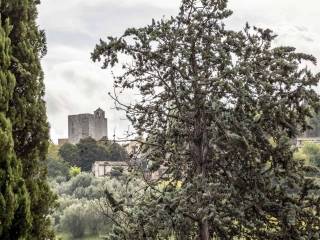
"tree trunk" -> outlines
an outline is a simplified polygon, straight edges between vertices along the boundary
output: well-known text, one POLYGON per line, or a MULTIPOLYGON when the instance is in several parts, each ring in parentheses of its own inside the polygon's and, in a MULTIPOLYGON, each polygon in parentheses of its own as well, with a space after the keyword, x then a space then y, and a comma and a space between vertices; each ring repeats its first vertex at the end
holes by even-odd
POLYGON ((199 239, 202 240, 209 240, 209 229, 208 222, 209 221, 205 220, 199 223, 199 239))

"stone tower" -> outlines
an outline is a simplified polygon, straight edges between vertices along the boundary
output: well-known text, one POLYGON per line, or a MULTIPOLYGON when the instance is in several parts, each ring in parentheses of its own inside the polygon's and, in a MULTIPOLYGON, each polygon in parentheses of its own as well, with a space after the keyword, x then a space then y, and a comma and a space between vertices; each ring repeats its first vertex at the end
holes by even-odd
POLYGON ((72 115, 68 116, 68 138, 70 143, 75 144, 79 142, 82 139, 90 137, 94 138, 95 140, 99 140, 104 137, 108 137, 107 124, 107 120, 105 117, 105 113, 100 107, 92 114, 84 114, 72 115))

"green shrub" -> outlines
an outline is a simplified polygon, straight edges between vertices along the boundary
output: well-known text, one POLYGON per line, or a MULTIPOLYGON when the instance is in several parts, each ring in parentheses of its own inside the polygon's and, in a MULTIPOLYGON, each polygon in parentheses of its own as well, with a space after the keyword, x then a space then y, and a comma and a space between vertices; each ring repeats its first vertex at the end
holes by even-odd
POLYGON ((81 168, 77 167, 73 166, 75 167, 71 167, 69 171, 69 175, 72 177, 75 177, 81 173, 81 168))
POLYGON ((80 238, 84 236, 85 234, 86 223, 85 214, 83 210, 83 206, 80 202, 79 204, 75 204, 65 209, 61 220, 62 229, 65 231, 69 232, 72 236, 74 238, 80 238))

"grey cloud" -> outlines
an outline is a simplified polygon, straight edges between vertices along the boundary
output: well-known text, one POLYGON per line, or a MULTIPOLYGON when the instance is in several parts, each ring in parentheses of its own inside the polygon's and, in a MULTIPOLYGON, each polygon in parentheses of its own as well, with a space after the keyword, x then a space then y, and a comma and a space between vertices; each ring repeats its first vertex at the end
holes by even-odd
POLYGON ((305 41, 310 42, 314 42, 315 40, 309 37, 305 36, 302 35, 301 38, 303 38, 305 41))
POLYGON ((100 83, 96 81, 91 81, 91 79, 89 78, 85 78, 83 82, 83 86, 82 91, 86 96, 90 98, 91 97, 97 94, 105 93, 104 94, 104 96, 107 97, 107 87, 105 87, 100 83), (103 89, 105 89, 104 91, 100 91, 103 89))
POLYGON ((62 72, 62 76, 64 77, 66 81, 70 82, 74 82, 74 81, 76 77, 76 75, 75 70, 71 69, 68 69, 62 72))
POLYGON ((92 31, 98 35, 105 34, 118 34, 125 30, 126 28, 131 27, 136 27, 145 25, 147 23, 151 23, 151 18, 160 18, 165 15, 170 15, 174 14, 174 11, 167 9, 160 9, 148 4, 137 4, 131 7, 127 6, 122 6, 117 2, 110 3, 102 3, 99 5, 88 8, 82 8, 83 14, 81 15, 85 18, 82 19, 84 26, 92 32, 92 31))
POLYGON ((83 77, 82 72, 83 71, 77 71, 72 69, 68 69, 61 74, 61 76, 68 84, 75 85, 79 93, 80 94, 89 98, 98 94, 102 92, 101 90, 103 89, 107 89, 108 86, 103 82, 98 80, 100 79, 96 79, 92 78, 86 74, 83 77))
POLYGON ((295 26, 296 29, 301 32, 307 32, 308 30, 308 28, 304 26, 295 26))
POLYGON ((48 111, 51 116, 56 116, 62 114, 60 113, 70 112, 74 111, 74 106, 72 96, 68 95, 65 94, 61 92, 55 91, 56 92, 51 92, 47 94, 46 98, 48 111))
MULTIPOLYGON (((166 14, 172 15, 175 11, 168 9, 162 9, 155 7, 150 4, 138 4, 131 6, 121 4, 121 1, 101 1, 96 4, 86 5, 88 4, 79 4, 75 6, 71 6, 68 13, 68 21, 63 17, 57 18, 53 21, 41 15, 40 24, 49 25, 45 28, 47 33, 48 41, 51 44, 60 44, 69 45, 75 47, 89 47, 93 48, 100 38, 110 35, 120 35, 126 28, 136 26, 141 26, 147 23, 150 23, 152 18, 159 18, 166 14)), ((66 14, 67 10, 61 11, 59 8, 51 14, 66 14)))
POLYGON ((48 42, 57 45, 69 45, 74 47, 78 47, 80 48, 85 46, 86 47, 88 46, 88 42, 93 42, 95 39, 89 34, 74 31, 60 31, 56 30, 50 31, 50 29, 46 29, 46 33, 48 42))
MULTIPOLYGON (((48 41, 48 55, 42 60, 45 73, 46 92, 49 119, 52 126, 52 134, 54 138, 67 136, 67 115, 83 112, 91 112, 98 107, 105 109, 109 120, 109 126, 110 138, 114 128, 120 136, 128 127, 128 122, 120 120, 125 117, 123 113, 114 110, 114 103, 107 95, 107 91, 112 91, 112 77, 109 71, 100 69, 99 64, 92 63, 90 59, 90 53, 100 38, 104 39, 110 35, 120 35, 126 28, 143 26, 150 23, 152 18, 158 19, 164 16, 174 15, 180 0, 164 0, 160 1, 138 0, 52 0, 44 1, 39 9, 40 13, 39 25, 46 30, 48 41)), ((277 41, 277 45, 289 45, 296 46, 299 51, 311 53, 320 58, 320 30, 318 26, 320 4, 320 0, 309 0, 308 3, 297 0, 230 0, 230 8, 234 11, 234 15, 227 21, 227 27, 240 29, 247 23, 261 27, 273 29, 279 36, 277 41)), ((135 95, 128 93, 122 96, 127 101, 133 101, 135 95)))

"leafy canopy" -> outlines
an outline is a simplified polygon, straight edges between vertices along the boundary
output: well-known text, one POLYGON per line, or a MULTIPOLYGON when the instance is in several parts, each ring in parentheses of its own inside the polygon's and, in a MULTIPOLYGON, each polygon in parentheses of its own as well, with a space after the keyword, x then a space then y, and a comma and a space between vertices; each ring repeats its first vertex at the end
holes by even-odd
POLYGON ((311 193, 316 187, 311 179, 306 178, 301 163, 294 160, 290 140, 308 128, 307 118, 313 111, 318 112, 319 98, 314 88, 318 83, 320 75, 315 75, 302 63, 309 62, 316 64, 314 56, 296 52, 294 47, 274 47, 273 42, 276 37, 271 30, 251 27, 247 24, 241 32, 226 29, 224 20, 231 15, 225 0, 183 0, 178 15, 168 19, 154 20, 146 27, 127 29, 121 37, 108 37, 107 41, 100 40, 92 55, 92 60, 103 62, 103 68, 121 67, 122 71, 114 79, 115 93, 134 88, 140 95, 136 103, 124 104, 118 94, 111 95, 116 102, 118 108, 125 111, 137 134, 145 136, 147 140, 143 146, 143 157, 154 165, 166 167, 166 173, 160 180, 183 182, 180 189, 170 185, 162 190, 155 187, 158 183, 151 182, 133 206, 127 201, 119 201, 123 205, 120 209, 117 203, 115 210, 123 209, 125 221, 117 227, 108 239, 167 239, 173 236, 178 239, 195 239, 207 240, 214 237, 220 239, 319 239, 319 196, 311 193))

